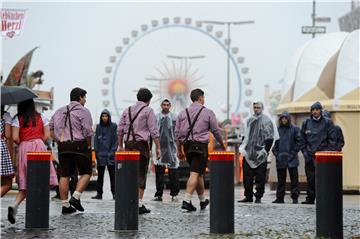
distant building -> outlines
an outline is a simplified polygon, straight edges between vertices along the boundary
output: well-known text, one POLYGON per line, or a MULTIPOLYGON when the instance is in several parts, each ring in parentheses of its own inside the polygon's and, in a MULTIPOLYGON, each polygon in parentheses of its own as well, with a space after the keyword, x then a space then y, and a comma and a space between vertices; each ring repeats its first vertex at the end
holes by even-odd
POLYGON ((282 97, 282 91, 280 90, 275 90, 271 91, 270 87, 267 83, 264 87, 265 87, 264 94, 264 103, 265 107, 270 111, 268 112, 272 114, 270 115, 275 115, 276 109, 279 104, 282 97))
POLYGON ((360 2, 358 1, 352 1, 351 4, 351 11, 338 19, 339 25, 341 31, 351 32, 355 30, 360 28, 360 2))
MULTIPOLYGON (((358 55, 353 53, 359 52, 359 42, 360 30, 355 30, 350 33, 344 32, 337 32, 325 34, 320 37, 312 39, 296 50, 285 71, 284 81, 288 87, 276 110, 277 114, 285 110, 292 114, 292 122, 300 127, 304 120, 309 117, 311 104, 316 101, 320 101, 325 109, 332 113, 332 120, 342 128, 345 140, 345 145, 343 149, 343 191, 360 193, 360 139, 359 135, 360 127, 360 102, 359 59, 358 55)), ((300 160, 299 177, 300 183, 306 180, 304 171, 303 160, 300 160)), ((271 165, 269 182, 276 182, 276 170, 275 165, 271 165)))

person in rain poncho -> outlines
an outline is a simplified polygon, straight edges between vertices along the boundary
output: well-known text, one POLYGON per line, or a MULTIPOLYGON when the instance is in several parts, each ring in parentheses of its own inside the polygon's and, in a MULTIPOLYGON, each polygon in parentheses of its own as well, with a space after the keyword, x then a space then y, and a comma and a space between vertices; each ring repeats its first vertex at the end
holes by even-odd
POLYGON ((263 114, 264 106, 262 102, 254 102, 253 105, 254 115, 247 120, 246 125, 245 137, 240 149, 241 154, 244 156, 243 165, 245 196, 246 197, 238 202, 253 202, 254 194, 256 198, 255 203, 261 203, 261 199, 264 193, 266 176, 267 162, 267 158, 270 150, 273 143, 278 137, 277 129, 271 119, 267 116, 263 114), (255 178, 256 190, 256 194, 253 193, 253 186, 254 180, 255 178))
POLYGON ((117 125, 111 121, 111 115, 109 111, 105 109, 102 112, 100 116, 100 121, 96 128, 94 139, 94 149, 96 154, 97 168, 98 172, 97 187, 97 194, 91 199, 102 199, 105 168, 106 166, 109 172, 110 180, 111 191, 114 199, 115 199, 115 153, 117 149, 118 145, 117 138, 117 125))
POLYGON ((160 138, 160 143, 161 155, 159 159, 155 160, 156 184, 156 192, 154 196, 154 201, 162 201, 163 190, 164 186, 164 176, 165 170, 167 167, 169 176, 170 184, 170 194, 172 197, 172 201, 177 201, 177 196, 179 192, 179 187, 177 169, 179 165, 179 160, 177 156, 177 151, 175 139, 174 132, 176 121, 176 115, 170 111, 171 103, 168 99, 164 99, 161 104, 162 111, 157 114, 156 117, 159 130, 160 138))

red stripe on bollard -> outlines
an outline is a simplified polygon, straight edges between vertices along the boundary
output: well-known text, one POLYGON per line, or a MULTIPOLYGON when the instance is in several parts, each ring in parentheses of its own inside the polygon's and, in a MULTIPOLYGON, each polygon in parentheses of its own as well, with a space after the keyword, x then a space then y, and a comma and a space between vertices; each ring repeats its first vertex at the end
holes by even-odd
POLYGON ((115 160, 139 160, 140 156, 140 152, 136 151, 124 151, 120 152, 116 152, 115 155, 115 160))
POLYGON ((50 161, 51 159, 51 152, 28 152, 27 155, 27 159, 30 160, 43 160, 48 161, 46 160, 50 161))
POLYGON ((342 161, 343 156, 342 152, 330 151, 326 152, 322 151, 323 152, 317 152, 315 153, 316 163, 331 163, 329 162, 341 163, 342 161))
POLYGON ((224 152, 221 151, 217 152, 213 152, 209 153, 209 160, 213 160, 226 161, 230 161, 234 160, 234 154, 235 156, 234 152, 224 152))

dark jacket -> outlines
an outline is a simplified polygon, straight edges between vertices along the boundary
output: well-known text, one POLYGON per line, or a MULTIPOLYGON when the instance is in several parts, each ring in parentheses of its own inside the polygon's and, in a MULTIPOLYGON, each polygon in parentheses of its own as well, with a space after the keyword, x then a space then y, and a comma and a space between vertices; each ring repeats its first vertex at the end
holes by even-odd
POLYGON ((320 151, 336 151, 337 149, 336 145, 337 141, 336 130, 334 125, 331 120, 327 118, 322 116, 316 121, 312 116, 305 120, 302 125, 301 130, 301 150, 304 156, 306 162, 314 162, 315 152, 320 151))
POLYGON ((114 165, 114 154, 116 151, 118 146, 117 137, 117 125, 111 121, 111 116, 109 111, 105 110, 100 114, 100 123, 97 125, 96 130, 94 137, 94 149, 96 154, 97 164, 99 166, 114 165), (101 120, 101 115, 107 114, 109 118, 108 123, 104 124, 101 120))
POLYGON ((337 149, 335 150, 340 151, 342 151, 343 146, 344 148, 345 143, 343 133, 341 127, 337 125, 335 125, 336 133, 337 142, 336 145, 337 149))
POLYGON ((296 126, 291 123, 290 114, 286 111, 280 115, 279 120, 279 125, 278 130, 280 138, 276 141, 272 151, 276 158, 276 168, 291 168, 298 167, 299 164, 298 153, 300 149, 301 143, 300 129, 296 126), (286 117, 288 120, 288 124, 284 126, 281 122, 281 118, 286 117))
MULTIPOLYGON (((336 143, 337 151, 342 151, 342 147, 343 148, 345 143, 344 138, 341 127, 337 125, 334 124, 336 132, 336 143)), ((323 111, 323 116, 331 120, 331 113, 328 111, 323 111)))

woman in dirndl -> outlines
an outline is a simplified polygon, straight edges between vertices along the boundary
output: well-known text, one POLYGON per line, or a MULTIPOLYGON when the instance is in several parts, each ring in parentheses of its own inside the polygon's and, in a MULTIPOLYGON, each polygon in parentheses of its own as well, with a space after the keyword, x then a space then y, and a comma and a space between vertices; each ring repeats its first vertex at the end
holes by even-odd
POLYGON ((12 162, 8 148, 7 141, 11 136, 11 117, 9 113, 4 111, 4 106, 1 106, 1 123, 0 127, 1 135, 0 141, 1 159, 0 176, 1 174, 1 197, 2 197, 11 189, 12 183, 12 179, 15 174, 15 170, 14 170, 12 162))
MULTIPOLYGON (((18 103, 18 114, 13 118, 12 125, 12 135, 15 143, 19 144, 19 149, 18 156, 19 154, 18 170, 17 172, 19 189, 14 205, 8 207, 8 219, 11 224, 15 223, 15 218, 17 211, 17 209, 21 202, 25 199, 27 186, 26 180, 27 178, 27 152, 47 152, 47 148, 44 142, 50 138, 49 121, 42 115, 35 110, 35 105, 33 99, 31 99, 18 103)), ((50 186, 54 186, 58 185, 58 182, 55 169, 52 163, 50 163, 50 186)))

